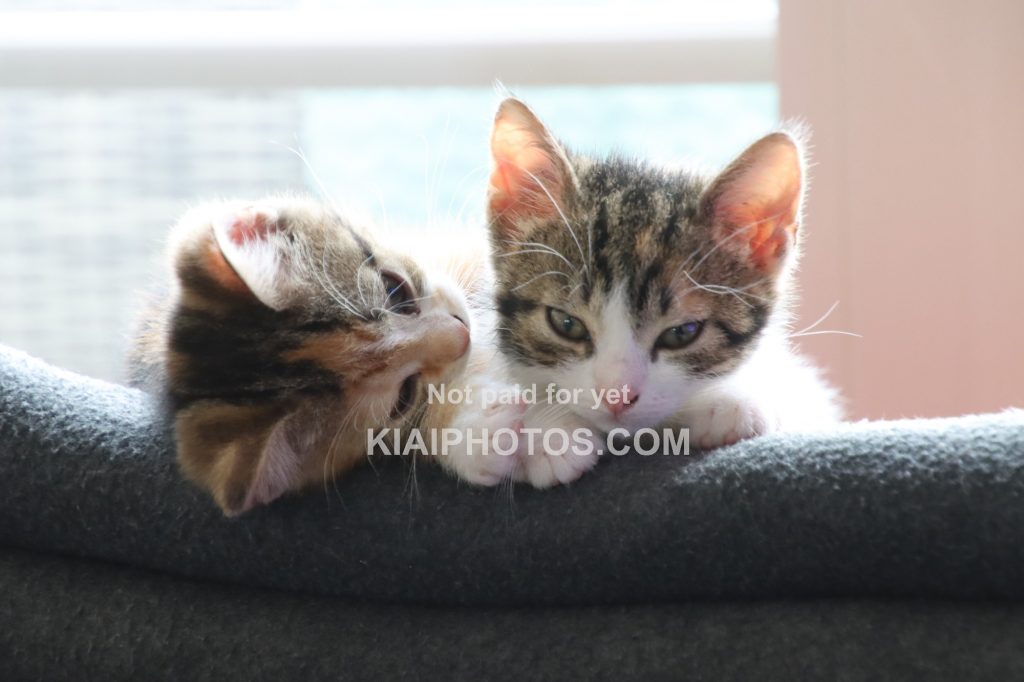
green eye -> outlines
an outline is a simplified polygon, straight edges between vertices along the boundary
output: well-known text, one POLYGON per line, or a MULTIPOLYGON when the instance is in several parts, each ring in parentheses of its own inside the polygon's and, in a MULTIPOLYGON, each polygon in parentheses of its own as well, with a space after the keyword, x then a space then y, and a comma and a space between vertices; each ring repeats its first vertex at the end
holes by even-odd
POLYGON ((583 341, 590 338, 589 332, 584 324, 580 319, 561 310, 549 307, 547 313, 547 318, 550 325, 556 333, 564 338, 575 341, 583 341))
POLYGON ((704 326, 704 321, 692 321, 669 328, 662 332, 657 339, 655 345, 656 348, 674 350, 683 348, 694 342, 699 336, 704 326))

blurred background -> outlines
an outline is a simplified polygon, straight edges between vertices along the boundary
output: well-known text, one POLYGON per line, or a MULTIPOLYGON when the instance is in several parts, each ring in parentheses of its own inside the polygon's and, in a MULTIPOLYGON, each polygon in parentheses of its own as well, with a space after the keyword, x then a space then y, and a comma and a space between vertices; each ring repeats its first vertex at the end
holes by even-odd
POLYGON ((435 230, 449 238, 482 226, 482 203, 488 165, 486 141, 499 81, 530 103, 571 146, 595 152, 618 150, 672 164, 721 165, 784 117, 803 117, 815 129, 814 185, 810 196, 800 329, 835 307, 813 332, 846 331, 860 337, 823 333, 797 339, 844 390, 856 418, 953 414, 1024 404, 1024 247, 1012 201, 1021 179, 1024 55, 1017 35, 1024 26, 1022 3, 1000 0, 977 2, 776 0, 487 2, 384 0, 374 2, 85 0, 75 2, 0 0, 0 340, 64 367, 114 381, 122 379, 125 349, 140 296, 157 279, 165 231, 188 206, 205 199, 294 190, 325 196, 392 232, 435 230))

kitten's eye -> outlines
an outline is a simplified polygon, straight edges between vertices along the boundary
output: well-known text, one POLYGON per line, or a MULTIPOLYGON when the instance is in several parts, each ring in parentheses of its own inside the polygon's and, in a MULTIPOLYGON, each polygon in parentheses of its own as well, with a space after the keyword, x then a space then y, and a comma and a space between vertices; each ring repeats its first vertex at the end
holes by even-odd
POLYGON ((399 388, 397 399, 390 416, 391 419, 397 419, 406 413, 415 403, 419 374, 412 374, 404 380, 399 388))
POLYGON ((381 271, 380 275, 386 294, 386 307, 388 311, 403 315, 414 315, 419 313, 419 309, 415 301, 415 297, 410 284, 402 277, 394 273, 381 271))
POLYGON ((655 343, 655 348, 674 350, 683 348, 693 343, 699 336, 704 326, 704 321, 692 321, 666 329, 660 334, 655 343))
POLYGON ((558 309, 549 307, 547 313, 547 318, 550 325, 557 334, 567 339, 575 341, 584 341, 590 338, 589 332, 583 322, 578 318, 558 309))

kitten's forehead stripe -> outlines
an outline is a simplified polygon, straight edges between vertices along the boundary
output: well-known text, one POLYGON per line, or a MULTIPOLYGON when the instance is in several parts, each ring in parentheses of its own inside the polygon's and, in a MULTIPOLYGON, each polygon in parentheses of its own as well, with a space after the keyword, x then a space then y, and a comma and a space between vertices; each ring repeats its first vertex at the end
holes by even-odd
POLYGON ((679 208, 678 201, 672 201, 672 206, 668 218, 666 220, 659 236, 659 243, 670 243, 676 235, 679 228, 680 213, 679 208))
POLYGON ((592 227, 593 237, 593 249, 594 271, 592 276, 601 278, 607 285, 604 289, 606 293, 610 290, 610 281, 606 276, 610 269, 607 253, 609 239, 608 220, 608 209, 606 200, 601 200, 598 208, 597 215, 592 227))
POLYGON ((634 308, 636 312, 641 311, 646 308, 651 291, 655 284, 655 279, 661 275, 663 268, 661 261, 655 261, 646 267, 639 284, 634 301, 634 308))
POLYGON ((659 308, 662 316, 667 315, 673 304, 673 297, 671 292, 667 287, 661 289, 659 300, 659 308))

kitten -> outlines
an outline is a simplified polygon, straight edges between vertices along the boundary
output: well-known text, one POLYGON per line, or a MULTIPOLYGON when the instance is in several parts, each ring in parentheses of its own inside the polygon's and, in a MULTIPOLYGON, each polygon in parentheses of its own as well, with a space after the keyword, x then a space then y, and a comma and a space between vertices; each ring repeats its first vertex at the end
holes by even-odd
MULTIPOLYGON (((253 204, 209 203, 187 213, 173 230, 169 247, 173 273, 170 291, 146 316, 131 359, 133 381, 163 394, 174 417, 179 462, 186 476, 208 491, 226 514, 236 515, 294 490, 321 483, 352 468, 367 455, 367 430, 384 427, 409 430, 449 425, 500 428, 517 426, 522 407, 430 404, 427 391, 432 385, 483 386, 496 381, 489 373, 495 347, 483 341, 470 349, 470 328, 487 313, 486 307, 468 305, 485 294, 483 258, 453 259, 446 271, 427 272, 422 263, 376 244, 371 237, 319 203, 283 197, 253 204)), ((441 463, 458 474, 473 451, 466 445, 451 447, 441 463)), ((497 482, 468 470, 466 479, 480 483, 497 482)))
POLYGON ((585 400, 570 405, 532 405, 525 416, 526 427, 593 430, 593 445, 560 457, 547 453, 517 459, 518 477, 540 487, 571 481, 595 464, 607 432, 665 425, 689 428, 693 444, 711 449, 764 433, 826 425, 840 418, 836 393, 791 348, 786 335, 805 182, 805 163, 799 134, 776 132, 758 140, 714 178, 686 171, 671 171, 621 157, 591 159, 566 150, 522 102, 509 98, 499 106, 490 140, 493 163, 488 199, 500 348, 514 380, 522 384, 582 390, 585 400), (606 391, 598 408, 588 398, 606 391))

